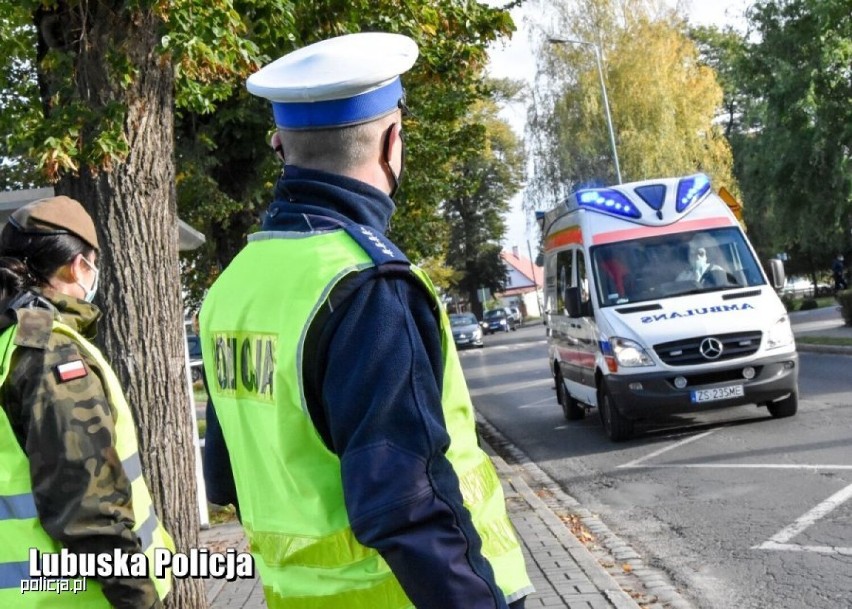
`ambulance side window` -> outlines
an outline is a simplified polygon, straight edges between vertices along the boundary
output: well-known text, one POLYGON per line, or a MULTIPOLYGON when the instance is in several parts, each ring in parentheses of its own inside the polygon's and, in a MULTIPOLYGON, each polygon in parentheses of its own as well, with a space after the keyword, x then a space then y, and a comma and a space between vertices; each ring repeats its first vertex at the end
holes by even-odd
POLYGON ((587 304, 590 300, 590 295, 589 284, 585 261, 585 256, 583 250, 577 250, 576 264, 577 272, 577 285, 580 289, 580 299, 582 304, 587 304))
POLYGON ((569 249, 557 252, 556 259, 556 286, 557 302, 556 313, 560 315, 567 315, 567 311, 565 294, 567 289, 572 286, 572 270, 573 266, 572 261, 573 251, 569 249))

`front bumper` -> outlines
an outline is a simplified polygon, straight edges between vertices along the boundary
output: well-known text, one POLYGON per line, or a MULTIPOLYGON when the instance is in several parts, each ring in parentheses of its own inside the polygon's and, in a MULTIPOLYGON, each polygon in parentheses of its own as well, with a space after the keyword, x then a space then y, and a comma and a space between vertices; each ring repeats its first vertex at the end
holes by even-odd
POLYGON ((794 352, 716 369, 711 372, 688 372, 670 371, 631 375, 611 374, 606 377, 607 386, 619 412, 627 418, 636 419, 663 414, 671 414, 703 411, 749 404, 759 404, 780 399, 797 390, 798 366, 798 355, 794 352), (694 403, 691 398, 693 390, 710 389, 742 384, 745 395, 714 401, 694 403), (685 377, 689 383, 682 389, 675 388, 674 379, 679 376, 685 377), (741 371, 748 366, 754 368, 756 373, 753 379, 745 379, 741 371))
POLYGON ((466 335, 465 337, 455 336, 453 338, 454 342, 457 347, 470 346, 479 346, 483 344, 481 335, 478 336, 474 335, 466 335))

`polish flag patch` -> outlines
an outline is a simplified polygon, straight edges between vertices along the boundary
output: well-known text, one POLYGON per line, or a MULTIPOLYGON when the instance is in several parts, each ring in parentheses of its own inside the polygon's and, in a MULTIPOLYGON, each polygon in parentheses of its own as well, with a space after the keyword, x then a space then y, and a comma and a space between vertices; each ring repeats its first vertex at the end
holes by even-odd
POLYGON ((57 365, 55 369, 59 382, 66 382, 88 376, 88 372, 84 363, 81 359, 57 365))

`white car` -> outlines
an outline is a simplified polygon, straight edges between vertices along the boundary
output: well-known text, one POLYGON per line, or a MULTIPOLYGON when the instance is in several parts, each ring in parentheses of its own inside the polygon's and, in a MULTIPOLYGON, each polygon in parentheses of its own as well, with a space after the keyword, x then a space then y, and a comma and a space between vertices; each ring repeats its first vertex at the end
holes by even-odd
POLYGON ((522 325, 523 321, 523 316, 521 312, 519 307, 515 306, 507 308, 509 315, 513 318, 517 325, 522 325))
MULTIPOLYGON (((787 279, 781 293, 784 296, 801 297, 814 297, 814 284, 810 278, 799 276, 790 276, 787 279)), ((829 295, 832 293, 832 288, 829 284, 817 282, 816 296, 829 295)))

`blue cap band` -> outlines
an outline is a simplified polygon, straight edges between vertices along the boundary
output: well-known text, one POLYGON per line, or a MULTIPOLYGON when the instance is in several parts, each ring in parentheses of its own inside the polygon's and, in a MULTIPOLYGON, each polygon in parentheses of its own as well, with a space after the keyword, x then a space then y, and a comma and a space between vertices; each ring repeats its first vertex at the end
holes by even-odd
POLYGON ((399 76, 390 83, 372 91, 349 98, 314 102, 273 102, 273 112, 276 124, 280 129, 305 129, 335 127, 358 124, 383 115, 398 107, 399 100, 403 98, 403 89, 399 76))

